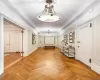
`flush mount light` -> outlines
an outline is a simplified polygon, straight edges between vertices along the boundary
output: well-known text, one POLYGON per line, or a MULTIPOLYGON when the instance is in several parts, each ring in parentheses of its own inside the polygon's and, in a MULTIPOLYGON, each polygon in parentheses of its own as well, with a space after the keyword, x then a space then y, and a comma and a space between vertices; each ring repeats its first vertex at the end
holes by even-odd
POLYGON ((60 20, 61 17, 54 11, 54 6, 52 4, 52 0, 48 0, 46 1, 47 5, 46 3, 45 8, 43 12, 36 17, 41 21, 46 22, 54 22, 60 20))

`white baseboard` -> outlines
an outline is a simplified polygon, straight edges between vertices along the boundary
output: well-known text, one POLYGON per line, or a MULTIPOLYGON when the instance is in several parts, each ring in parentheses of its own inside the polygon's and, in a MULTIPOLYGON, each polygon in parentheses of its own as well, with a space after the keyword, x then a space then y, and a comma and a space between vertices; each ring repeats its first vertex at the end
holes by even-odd
POLYGON ((4 74, 3 73, 3 69, 1 72, 0 70, 0 75, 4 74))
POLYGON ((81 58, 79 57, 76 55, 75 54, 75 59, 78 60, 81 58))
POLYGON ((26 53, 28 54, 24 54, 24 56, 28 56, 29 55, 33 52, 37 50, 39 48, 35 47, 37 48, 34 48, 31 50, 26 53))
POLYGON ((99 64, 93 63, 91 63, 91 69, 99 74, 100 74, 100 62, 99 64))
POLYGON ((86 58, 78 56, 75 56, 75 60, 76 59, 80 61, 89 66, 91 66, 89 62, 88 62, 86 58))
MULTIPOLYGON (((91 69, 99 74, 100 74, 100 63, 91 63, 90 68, 91 66, 91 69)), ((78 56, 76 56, 75 59, 79 60, 85 64, 84 62, 86 62, 85 58, 82 58, 78 56)), ((86 63, 86 65, 87 65, 87 64, 86 63)), ((89 65, 88 64, 88 66, 89 66, 89 65)))

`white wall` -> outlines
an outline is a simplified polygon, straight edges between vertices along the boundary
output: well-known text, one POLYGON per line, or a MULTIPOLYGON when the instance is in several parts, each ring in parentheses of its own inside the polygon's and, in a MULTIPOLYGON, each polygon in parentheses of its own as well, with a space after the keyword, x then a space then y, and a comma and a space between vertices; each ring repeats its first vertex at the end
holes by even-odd
POLYGON ((23 34, 24 40, 23 44, 24 42, 23 46, 24 52, 24 56, 27 56, 33 52, 38 49, 38 35, 37 35, 31 31, 26 29, 25 31, 24 29, 24 36, 23 34), (34 44, 32 44, 32 34, 35 34, 36 35, 35 39, 36 43, 34 44))
POLYGON ((29 54, 33 52, 38 49, 38 35, 35 34, 29 31, 28 32, 28 52, 29 54), (32 34, 36 35, 35 36, 35 39, 36 43, 32 44, 32 34))
POLYGON ((3 31, 3 17, 0 13, 0 76, 4 71, 4 43, 3 36, 4 32, 3 31))
POLYGON ((92 20, 93 28, 93 47, 92 60, 91 68, 95 71, 99 73, 100 73, 100 16, 98 16, 92 20))
MULTIPOLYGON (((75 39, 75 45, 74 43, 76 50, 76 60, 77 58, 80 54, 77 54, 77 49, 78 43, 77 42, 79 33, 78 32, 78 28, 83 25, 86 24, 90 23, 91 21, 93 30, 92 32, 93 36, 92 34, 93 38, 93 47, 92 45, 93 49, 91 50, 94 50, 90 52, 93 52, 91 54, 91 58, 92 62, 91 65, 91 69, 92 69, 96 72, 100 74, 100 16, 98 16, 94 18, 89 21, 88 21, 85 23, 79 26, 75 27, 71 27, 66 30, 66 32, 64 32, 61 36, 60 34, 59 38, 63 39, 62 36, 63 38, 64 34, 68 34, 69 32, 74 30, 76 34, 76 39, 75 37, 76 41, 75 39)), ((72 45, 74 44, 70 44, 68 45, 72 45)), ((62 42, 58 43, 61 44, 61 43, 62 42)))
POLYGON ((63 35, 64 37, 63 33, 62 35, 59 35, 58 38, 58 46, 61 50, 62 44, 62 40, 64 39, 63 35))
MULTIPOLYGON (((93 28, 92 26, 93 30, 93 51, 92 52, 94 53, 91 53, 91 60, 92 58, 91 68, 98 73, 100 73, 100 15, 99 17, 100 13, 100 9, 99 11, 100 7, 100 3, 98 2, 97 4, 92 6, 91 9, 90 9, 83 15, 74 21, 71 25, 67 26, 66 25, 66 29, 65 27, 63 31, 62 30, 60 34, 62 34, 59 36, 59 40, 62 39, 60 40, 64 39, 62 38, 64 35, 65 34, 69 34, 67 33, 73 30, 75 30, 76 35, 75 38, 76 36, 75 45, 74 43, 76 50, 76 60, 78 56, 77 53, 77 47, 78 43, 77 42, 79 33, 78 32, 78 27, 79 27, 85 24, 86 23, 90 22, 88 21, 92 22, 93 28)), ((60 47, 61 45, 61 41, 59 41, 60 47)))

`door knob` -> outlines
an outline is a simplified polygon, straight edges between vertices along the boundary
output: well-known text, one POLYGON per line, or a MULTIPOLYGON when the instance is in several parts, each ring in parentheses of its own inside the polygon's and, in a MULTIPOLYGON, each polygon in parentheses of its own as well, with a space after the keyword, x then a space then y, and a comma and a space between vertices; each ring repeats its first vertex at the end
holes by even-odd
POLYGON ((79 48, 81 46, 76 46, 79 48))

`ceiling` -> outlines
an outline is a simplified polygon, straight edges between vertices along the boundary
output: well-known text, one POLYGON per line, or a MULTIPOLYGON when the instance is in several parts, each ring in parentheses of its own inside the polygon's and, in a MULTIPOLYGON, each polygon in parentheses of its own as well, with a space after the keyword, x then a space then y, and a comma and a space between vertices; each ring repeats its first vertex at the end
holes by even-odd
POLYGON ((60 32, 65 26, 66 25, 73 19, 75 18, 76 15, 77 17, 77 13, 84 8, 85 8, 86 4, 87 4, 91 3, 89 2, 94 0, 55 0, 54 1, 54 9, 56 12, 57 13, 61 16, 61 19, 59 21, 50 23, 48 22, 44 22, 40 21, 36 18, 38 14, 42 13, 42 12, 44 9, 45 4, 45 0, 8 0, 15 9, 28 21, 31 22, 29 23, 33 25, 31 26, 36 28, 38 32, 47 32, 49 30, 53 32, 60 32))

